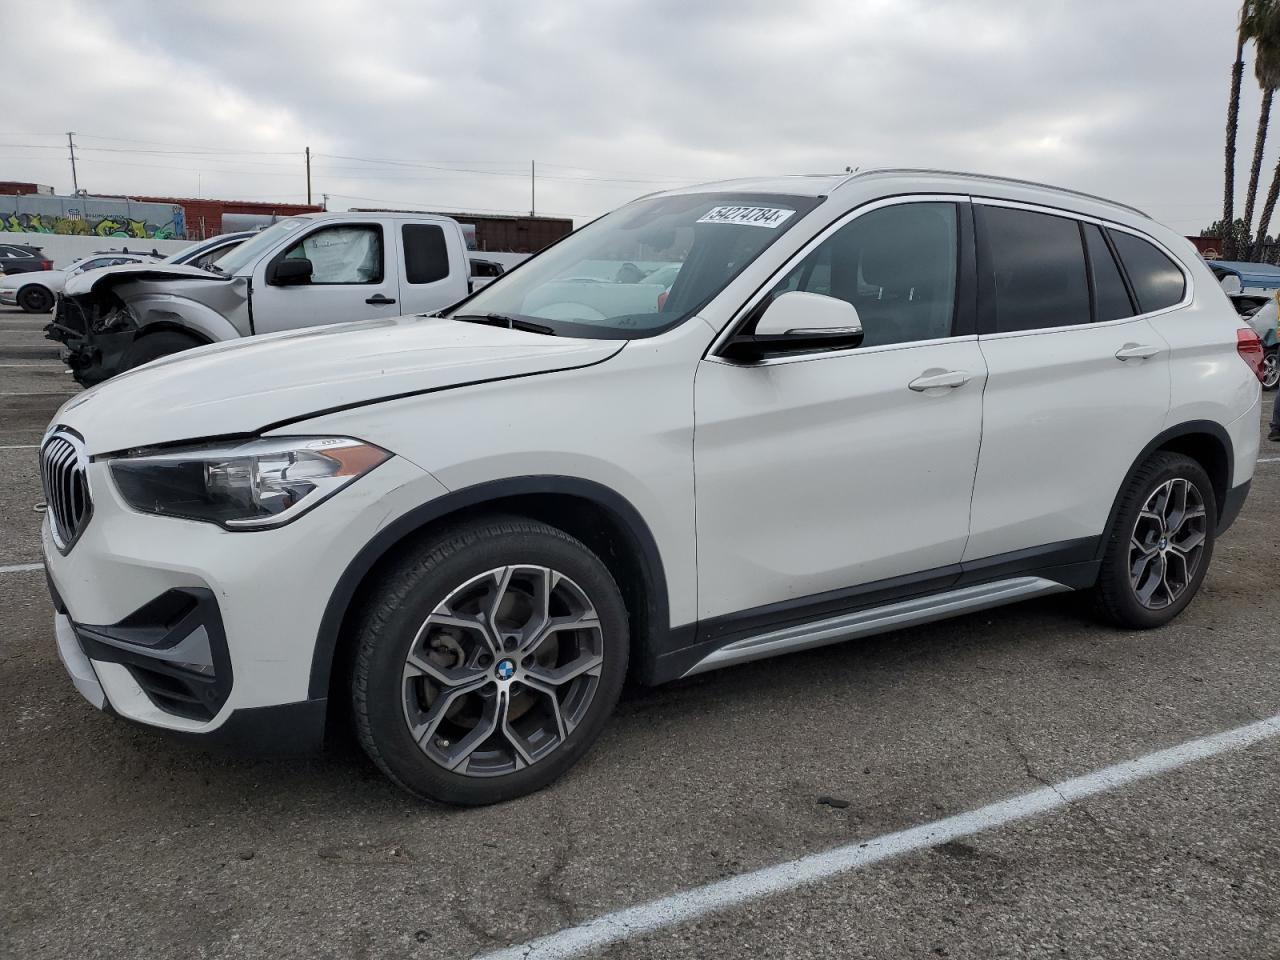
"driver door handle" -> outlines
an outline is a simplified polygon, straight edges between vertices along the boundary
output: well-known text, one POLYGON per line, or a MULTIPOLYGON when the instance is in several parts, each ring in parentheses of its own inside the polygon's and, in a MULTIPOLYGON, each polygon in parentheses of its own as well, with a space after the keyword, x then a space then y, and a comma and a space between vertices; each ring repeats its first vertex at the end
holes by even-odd
POLYGON ((1126 361, 1130 359, 1148 359, 1157 355, 1160 351, 1158 347, 1130 342, 1121 347, 1115 354, 1116 358, 1122 361, 1126 361))
POLYGON ((970 382, 971 376, 964 370, 954 370, 920 376, 907 384, 910 390, 921 392, 937 388, 959 388, 970 382))
POLYGON ((371 305, 388 305, 395 304, 396 300, 379 293, 367 298, 365 302, 371 305))

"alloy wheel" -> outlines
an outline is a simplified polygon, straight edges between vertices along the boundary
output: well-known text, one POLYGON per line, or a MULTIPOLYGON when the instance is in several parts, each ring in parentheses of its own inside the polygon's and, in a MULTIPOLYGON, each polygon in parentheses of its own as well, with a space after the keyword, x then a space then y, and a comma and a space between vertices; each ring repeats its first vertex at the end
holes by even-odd
POLYGON ((1179 477, 1164 482, 1149 496, 1137 518, 1131 536, 1129 555, 1130 584, 1137 599, 1143 606, 1153 610, 1164 608, 1176 602, 1194 580, 1201 563, 1207 538, 1207 514, 1203 496, 1197 486, 1187 479, 1179 477))
POLYGON ((1280 382, 1280 349, 1271 349, 1265 354, 1263 363, 1262 380, 1263 388, 1267 390, 1275 389, 1280 382))
POLYGON ((571 578, 542 565, 513 565, 490 569, 457 587, 428 615, 412 642, 403 667, 403 715, 412 736, 426 756, 448 771, 472 777, 502 776, 535 764, 561 746, 585 716, 598 687, 603 663, 603 637, 596 609, 585 592, 571 578))

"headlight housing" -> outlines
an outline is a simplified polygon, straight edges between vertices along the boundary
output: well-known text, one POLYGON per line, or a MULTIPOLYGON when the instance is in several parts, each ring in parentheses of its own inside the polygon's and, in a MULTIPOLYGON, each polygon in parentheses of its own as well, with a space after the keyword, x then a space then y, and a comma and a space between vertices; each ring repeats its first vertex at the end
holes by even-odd
POLYGON ((121 457, 108 462, 113 479, 124 500, 134 509, 148 513, 216 523, 229 530, 249 530, 276 527, 288 523, 387 460, 392 454, 376 446, 348 437, 270 437, 229 444, 176 449, 121 457))

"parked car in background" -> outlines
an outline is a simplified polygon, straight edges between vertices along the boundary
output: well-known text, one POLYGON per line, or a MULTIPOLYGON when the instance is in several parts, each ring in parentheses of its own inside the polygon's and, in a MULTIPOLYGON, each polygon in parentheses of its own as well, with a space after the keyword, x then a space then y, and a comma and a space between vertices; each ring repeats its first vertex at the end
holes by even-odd
POLYGON ((154 263, 160 259, 157 253, 132 253, 124 251, 103 251, 79 259, 64 269, 48 269, 37 272, 6 275, 0 282, 0 305, 19 306, 27 313, 45 313, 52 309, 58 296, 69 279, 106 267, 130 264, 154 263))
POLYGON ((1264 263, 1216 260, 1206 262, 1211 270, 1221 283, 1228 275, 1237 277, 1240 284, 1240 293, 1251 294, 1267 294, 1280 289, 1280 266, 1264 263))
POLYGON ((0 275, 11 275, 52 270, 54 266, 53 261, 44 255, 42 248, 31 245, 0 243, 0 275))
POLYGON ((45 335, 67 347, 67 363, 78 383, 91 385, 152 360, 207 344, 325 324, 434 311, 464 299, 469 293, 470 268, 462 228, 451 218, 417 214, 318 213, 279 220, 205 268, 175 263, 136 264, 94 275, 78 276, 69 282, 45 335))
POLYGON ((253 236, 258 231, 244 231, 219 235, 197 243, 163 259, 163 263, 192 266, 202 269, 206 269, 253 236))
MULTIPOLYGON (((67 400, 40 446, 46 502, 42 537, 58 650, 78 690, 99 709, 192 738, 302 753, 321 744, 326 723, 351 722, 364 749, 393 782, 420 796, 468 806, 506 800, 545 786, 578 762, 604 728, 628 676, 650 684, 1055 593, 1086 591, 1110 623, 1137 630, 1168 624, 1195 598, 1219 537, 1245 504, 1259 448, 1261 348, 1187 240, 1126 205, 1026 182, 933 171, 875 170, 846 175, 732 181, 649 195, 600 218, 443 314, 275 333, 162 360, 67 400), (610 280, 647 250, 682 264, 670 286, 610 280)), ((256 290, 309 250, 306 220, 231 254, 256 290)), ((343 277, 424 276, 421 252, 373 261, 334 235, 343 277)), ((296 292, 322 303, 323 290, 268 287, 273 307, 296 292)), ((178 281, 243 297, 238 282, 178 281)), ((318 257, 287 277, 336 270, 318 257)), ((411 223, 387 219, 381 229, 396 236, 411 223)))
POLYGON ((497 261, 471 257, 470 261, 471 290, 477 290, 487 285, 505 272, 505 267, 497 261))
POLYGON ((1267 264, 1209 261, 1208 265, 1240 315, 1258 335, 1265 351, 1262 381, 1264 391, 1274 391, 1280 383, 1280 303, 1280 268, 1267 264))

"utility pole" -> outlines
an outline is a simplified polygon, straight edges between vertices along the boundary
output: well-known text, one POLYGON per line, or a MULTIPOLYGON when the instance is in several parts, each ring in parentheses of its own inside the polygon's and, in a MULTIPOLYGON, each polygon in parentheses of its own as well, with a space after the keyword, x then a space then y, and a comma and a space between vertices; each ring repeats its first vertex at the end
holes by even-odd
POLYGON ((79 192, 73 136, 74 132, 67 132, 70 151, 70 159, 73 182, 73 195, 78 194, 79 192))
POLYGON ((536 161, 531 160, 531 179, 530 183, 531 187, 531 217, 536 216, 536 161))
POLYGON ((312 205, 311 168, 311 158, 309 145, 305 149, 306 182, 307 198, 307 204, 312 205))

